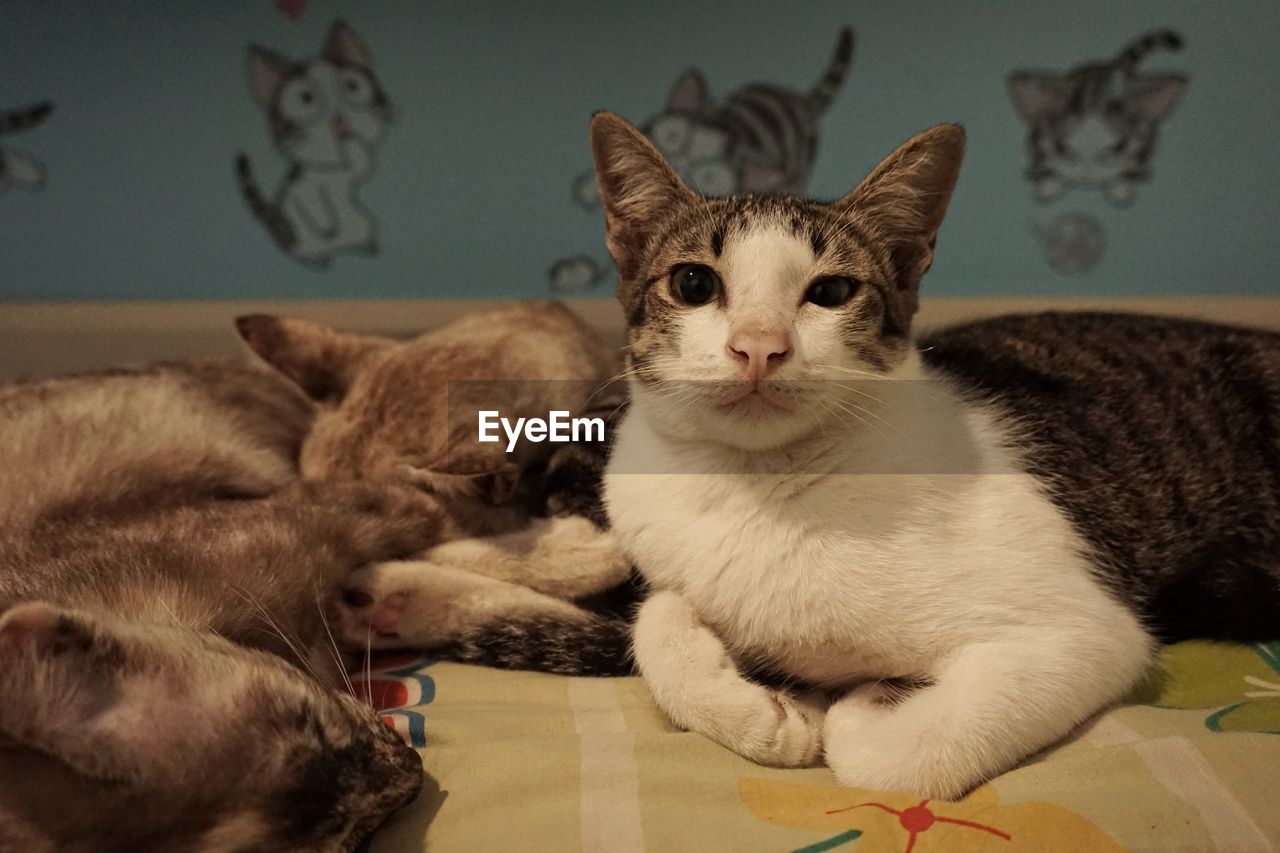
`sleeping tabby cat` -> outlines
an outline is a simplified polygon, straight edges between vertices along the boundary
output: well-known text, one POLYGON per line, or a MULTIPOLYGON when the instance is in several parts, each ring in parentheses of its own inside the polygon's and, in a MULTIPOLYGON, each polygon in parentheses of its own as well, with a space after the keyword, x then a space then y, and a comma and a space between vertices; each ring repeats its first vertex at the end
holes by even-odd
POLYGON ((929 267, 965 148, 960 127, 940 125, 904 143, 850 193, 832 204, 763 195, 707 200, 690 191, 645 136, 607 112, 592 120, 591 140, 629 334, 632 397, 605 474, 605 501, 614 530, 654 591, 641 606, 633 638, 637 663, 656 701, 674 721, 761 763, 799 767, 823 755, 842 784, 953 798, 1060 738, 1129 690, 1148 668, 1156 641, 1194 636, 1261 640, 1280 631, 1280 335, 1186 321, 1111 315, 1042 315, 989 320, 912 342, 919 281, 929 267), (821 691, 800 696, 771 690, 740 675, 743 665, 760 664, 821 691))
POLYGON ((300 451, 302 476, 313 479, 357 478, 408 483, 438 497, 469 530, 452 530, 446 542, 415 558, 372 565, 352 575, 337 614, 339 635, 359 646, 370 640, 375 647, 431 649, 445 658, 471 663, 581 675, 631 674, 628 621, 620 615, 636 596, 628 564, 603 526, 598 487, 607 447, 586 441, 556 445, 554 450, 524 457, 474 442, 475 420, 464 400, 472 390, 508 417, 544 415, 553 408, 581 413, 588 404, 612 425, 619 407, 616 388, 598 388, 613 372, 614 355, 571 311, 553 302, 531 301, 513 308, 473 314, 407 342, 345 333, 300 320, 262 316, 242 317, 237 326, 248 347, 314 399, 319 414, 300 451))
MULTIPOLYGON (((558 305, 535 304, 473 317, 406 343, 344 335, 307 323, 258 316, 241 321, 242 332, 281 372, 227 361, 194 362, 0 386, 0 851, 349 851, 422 786, 421 762, 369 710, 340 690, 350 651, 377 645, 440 646, 471 662, 577 671, 627 666, 624 652, 607 657, 586 643, 565 646, 556 627, 589 637, 599 617, 565 600, 616 584, 628 571, 612 541, 577 511, 581 460, 564 455, 525 473, 524 501, 564 516, 531 524, 519 501, 501 508, 478 496, 494 487, 494 470, 439 468, 445 436, 432 433, 450 376, 510 375, 595 379, 610 360, 578 320, 558 305), (392 582, 397 608, 354 587, 381 579, 392 582), (405 617, 425 617, 422 635, 391 636, 405 617), (518 351, 496 366, 492 348, 503 341, 518 351), (502 530, 495 539, 463 539, 502 530)), ((527 406, 592 385, 528 383, 527 406)), ((625 647, 625 623, 609 648, 625 647)))
POLYGON ((309 402, 266 370, 212 361, 0 386, 0 841, 3 851, 352 851, 388 814, 413 798, 423 783, 421 761, 366 706, 338 690, 342 662, 327 633, 323 599, 356 567, 422 549, 435 539, 423 497, 391 485, 297 483, 293 459, 312 415, 309 402))

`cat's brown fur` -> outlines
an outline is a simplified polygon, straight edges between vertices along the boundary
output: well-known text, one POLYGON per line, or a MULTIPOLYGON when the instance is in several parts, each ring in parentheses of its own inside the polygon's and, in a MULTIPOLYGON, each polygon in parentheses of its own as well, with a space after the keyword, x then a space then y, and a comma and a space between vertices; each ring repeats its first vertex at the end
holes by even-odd
POLYGON ((580 413, 589 405, 606 417, 619 406, 618 389, 599 388, 614 373, 616 358, 581 320, 556 302, 533 302, 470 316, 406 342, 343 333, 310 322, 259 315, 241 318, 237 325, 248 346, 315 399, 320 413, 301 450, 301 471, 306 478, 354 477, 411 484, 436 498, 442 518, 438 546, 412 560, 371 566, 357 573, 335 614, 340 637, 384 648, 432 648, 453 659, 496 666, 596 675, 629 673, 626 621, 606 618, 573 602, 625 582, 630 568, 609 536, 586 518, 535 518, 563 507, 598 509, 598 477, 603 464, 603 447, 533 444, 507 454, 503 445, 476 443, 476 409, 495 409, 510 418, 547 415, 552 409, 580 413))
POLYGON ((312 479, 351 477, 414 482, 438 493, 505 499, 528 455, 506 453, 502 445, 476 445, 475 397, 508 416, 545 416, 551 409, 581 410, 598 385, 611 376, 618 360, 577 316, 558 303, 539 300, 500 310, 477 313, 407 341, 343 333, 301 320, 252 315, 236 321, 244 341, 255 353, 297 383, 321 408, 300 455, 303 476, 312 479))
POLYGON ((356 701, 337 692, 339 661, 323 619, 322 602, 354 568, 421 548, 437 536, 419 494, 395 486, 359 483, 296 484, 295 455, 310 420, 310 405, 290 386, 261 368, 224 362, 204 362, 7 385, 0 392, 0 713, 0 850, 351 850, 390 812, 413 797, 423 782, 419 760, 356 701))

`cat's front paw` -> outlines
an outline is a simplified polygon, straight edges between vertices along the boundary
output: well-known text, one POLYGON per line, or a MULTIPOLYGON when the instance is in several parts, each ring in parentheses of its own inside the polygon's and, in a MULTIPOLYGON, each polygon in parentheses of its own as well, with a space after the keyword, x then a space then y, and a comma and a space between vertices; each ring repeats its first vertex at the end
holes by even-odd
POLYGON ((443 642, 442 633, 451 622, 447 600, 423 595, 414 586, 415 563, 377 563, 352 573, 334 603, 333 609, 340 638, 350 648, 428 648, 443 642))
POLYGON ((760 751, 759 763, 786 768, 810 767, 817 764, 822 752, 824 722, 827 704, 824 698, 816 695, 804 696, 794 696, 779 691, 765 690, 772 705, 776 719, 771 734, 767 723, 764 727, 768 743, 760 751))

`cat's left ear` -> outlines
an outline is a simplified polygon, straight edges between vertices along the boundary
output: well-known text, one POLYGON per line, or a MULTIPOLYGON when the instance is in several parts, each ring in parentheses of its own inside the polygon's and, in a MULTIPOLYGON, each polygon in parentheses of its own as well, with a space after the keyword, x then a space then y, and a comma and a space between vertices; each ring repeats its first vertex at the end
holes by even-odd
POLYGON ((344 333, 311 321, 265 315, 246 315, 236 319, 237 330, 249 349, 296 384, 315 401, 339 402, 374 354, 397 345, 392 340, 344 333))
POLYGON ((345 21, 338 19, 332 24, 324 49, 324 57, 337 64, 355 66, 368 70, 373 68, 373 57, 371 52, 354 30, 345 21))
POLYGON ((83 777, 116 783, 144 782, 171 785, 179 782, 170 774, 183 766, 171 757, 195 738, 181 722, 191 709, 190 697, 182 694, 190 687, 177 681, 175 673, 162 671, 135 656, 140 643, 83 613, 67 611, 42 602, 27 602, 0 614, 0 732, 25 746, 50 754, 83 777))
POLYGON ((494 458, 492 453, 475 453, 460 449, 452 451, 444 457, 424 466, 416 465, 411 462, 402 463, 395 473, 402 480, 414 486, 444 497, 468 496, 481 498, 494 505, 506 503, 513 497, 519 484, 520 470, 516 464, 494 458))
POLYGON ((1126 98, 1131 106, 1146 119, 1155 122, 1163 121, 1172 111, 1180 101, 1187 88, 1188 80, 1183 75, 1141 75, 1129 82, 1126 98))
POLYGON ((938 125, 913 137, 888 156, 857 188, 832 205, 839 213, 852 219, 872 236, 888 247, 899 290, 913 291, 931 264, 938 231, 945 215, 958 177, 965 149, 965 133, 959 125, 938 125))
POLYGON ((690 68, 683 73, 673 86, 668 97, 667 110, 692 115, 699 114, 709 99, 709 89, 702 74, 695 68, 690 68))
POLYGON ((696 201, 699 197, 687 187, 656 147, 637 129, 619 115, 602 111, 593 116, 590 126, 590 141, 601 202, 605 212, 607 246, 624 281, 635 277, 646 242, 666 212, 683 204, 696 201))
POLYGON ((267 48, 252 43, 248 49, 248 73, 251 92, 259 105, 266 108, 271 106, 282 83, 290 73, 292 67, 290 62, 267 48))

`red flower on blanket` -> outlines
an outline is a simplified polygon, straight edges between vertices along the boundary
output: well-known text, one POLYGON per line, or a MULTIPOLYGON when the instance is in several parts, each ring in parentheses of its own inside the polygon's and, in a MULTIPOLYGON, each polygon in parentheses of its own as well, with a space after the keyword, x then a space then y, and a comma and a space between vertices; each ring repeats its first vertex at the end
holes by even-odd
POLYGON ((1026 850, 1085 850, 1109 853, 1123 849, 1113 838, 1075 812, 1046 802, 1000 803, 994 788, 985 785, 958 802, 931 801, 896 792, 880 792, 863 789, 777 782, 749 777, 739 781, 739 793, 754 815, 774 823, 832 834, 794 852, 815 853, 836 849, 856 839, 858 853, 927 853, 931 851, 961 851, 967 853, 1011 853, 1026 850))

